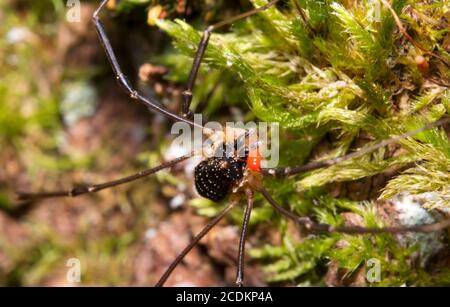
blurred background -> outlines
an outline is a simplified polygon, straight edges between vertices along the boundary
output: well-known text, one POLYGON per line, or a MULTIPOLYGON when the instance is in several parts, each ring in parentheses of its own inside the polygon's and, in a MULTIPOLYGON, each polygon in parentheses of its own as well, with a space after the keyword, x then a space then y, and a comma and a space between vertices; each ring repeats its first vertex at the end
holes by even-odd
MULTIPOLYGON (((90 19, 99 1, 81 1, 81 22, 68 22, 66 2, 57 0, 31 1, 8 0, 0 2, 0 154, 2 163, 0 173, 0 285, 13 286, 50 285, 75 285, 65 278, 70 267, 69 259, 77 258, 81 265, 81 285, 153 285, 177 253, 208 220, 193 213, 193 209, 185 206, 188 198, 196 197, 192 189, 192 163, 128 185, 73 199, 50 199, 34 203, 21 203, 16 200, 15 190, 33 191, 69 188, 74 184, 103 182, 133 173, 178 155, 179 149, 169 147, 168 135, 171 122, 129 99, 118 87, 90 19)), ((109 1, 109 12, 101 15, 120 61, 133 83, 139 83, 142 91, 151 96, 161 98, 169 110, 178 111, 185 78, 190 68, 190 59, 175 55, 169 38, 147 24, 148 4, 109 1), (166 78, 169 70, 164 63, 184 68, 166 78)), ((212 232, 201 246, 193 250, 168 284, 216 285, 233 284, 238 237, 238 228, 225 223, 212 232)), ((228 7, 219 1, 201 1, 188 5, 181 0, 164 2, 167 17, 177 17, 192 21, 199 25, 250 7, 248 3, 241 5, 238 1, 228 7), (218 14, 217 6, 225 11, 218 14)), ((212 94, 210 84, 199 89, 199 102, 209 95, 209 114, 216 112, 220 88, 212 94)), ((254 285, 266 284, 256 269, 249 266, 248 282, 254 285)), ((224 116, 231 112, 228 108, 224 116)))

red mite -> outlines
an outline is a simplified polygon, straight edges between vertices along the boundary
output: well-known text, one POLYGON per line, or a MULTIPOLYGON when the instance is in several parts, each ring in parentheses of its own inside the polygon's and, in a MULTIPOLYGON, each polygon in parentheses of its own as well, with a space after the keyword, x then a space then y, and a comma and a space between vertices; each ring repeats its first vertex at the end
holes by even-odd
POLYGON ((258 150, 253 150, 255 151, 250 152, 247 158, 247 167, 251 170, 256 172, 260 172, 261 168, 261 162, 262 158, 258 150))

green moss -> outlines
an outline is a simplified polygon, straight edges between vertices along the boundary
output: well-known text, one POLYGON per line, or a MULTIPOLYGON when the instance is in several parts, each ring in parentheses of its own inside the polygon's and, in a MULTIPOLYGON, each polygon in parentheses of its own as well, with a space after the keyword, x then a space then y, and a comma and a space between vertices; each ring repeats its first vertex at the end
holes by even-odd
MULTIPOLYGON (((273 7, 257 15, 235 24, 228 30, 213 34, 208 47, 195 93, 205 91, 203 85, 215 71, 224 71, 239 80, 228 90, 232 93, 238 85, 246 88, 247 98, 238 102, 260 121, 279 122, 285 135, 290 135, 296 141, 282 145, 282 165, 300 165, 305 162, 315 144, 327 134, 334 135, 330 150, 323 158, 337 157, 349 152, 355 137, 364 132, 370 134, 373 140, 365 146, 436 120, 448 113, 448 90, 437 85, 430 90, 423 87, 426 77, 419 72, 413 56, 421 52, 399 34, 392 15, 386 7, 375 2, 301 1, 286 1, 278 8, 273 7), (399 92, 407 94, 407 105, 398 112, 399 92), (402 82, 412 82, 411 89, 405 90, 402 82), (301 15, 296 6, 303 10, 301 15)), ((266 184, 275 198, 283 203, 289 202, 292 209, 298 213, 311 215, 319 221, 335 224, 343 223, 339 213, 351 211, 358 214, 367 226, 382 225, 374 210, 374 202, 360 203, 347 200, 329 198, 322 187, 328 184, 351 181, 379 174, 395 166, 405 168, 403 172, 388 182, 380 197, 388 198, 405 191, 416 194, 432 191, 448 196, 450 158, 448 154, 449 140, 442 128, 436 128, 399 142, 405 153, 386 158, 385 149, 327 168, 318 170, 289 179, 267 180, 266 184)), ((445 284, 448 279, 448 272, 432 276, 407 261, 416 248, 401 248, 391 235, 367 236, 350 236, 338 235, 309 237, 300 242, 293 239, 289 231, 283 231, 284 221, 273 217, 284 234, 281 246, 267 246, 252 251, 253 257, 270 262, 266 267, 272 282, 293 281, 303 285, 323 283, 323 264, 334 262, 349 275, 357 271, 371 258, 380 259, 383 270, 381 282, 373 285, 410 285, 445 284), (337 248, 335 243, 341 240, 347 242, 345 247, 337 248)), ((416 41, 445 59, 450 55, 440 47, 443 36, 441 31, 429 24, 424 29, 403 10, 407 5, 436 21, 445 18, 445 4, 435 4, 432 9, 414 1, 394 1, 392 5, 416 41)), ((192 58, 200 39, 201 31, 180 20, 166 20, 157 21, 158 27, 174 38, 174 46, 183 54, 192 58)), ((265 0, 252 0, 255 7, 267 4, 265 0)), ((207 203, 199 211, 206 214, 207 203)), ((441 201, 439 206, 448 207, 448 203, 441 201)), ((230 104, 225 97, 222 103, 230 104)))

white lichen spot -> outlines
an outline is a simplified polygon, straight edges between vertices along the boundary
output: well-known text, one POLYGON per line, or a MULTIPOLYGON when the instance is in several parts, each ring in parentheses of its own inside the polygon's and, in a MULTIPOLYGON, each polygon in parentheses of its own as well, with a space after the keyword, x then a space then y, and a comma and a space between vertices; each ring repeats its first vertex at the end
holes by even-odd
POLYGON ((171 209, 175 209, 179 208, 186 202, 186 198, 184 194, 182 193, 180 193, 171 199, 169 205, 171 209))
POLYGON ((394 201, 395 205, 398 212, 398 216, 402 224, 409 226, 420 224, 429 223, 433 223, 435 220, 426 210, 421 207, 411 195, 401 195, 394 201))
POLYGON ((79 119, 93 115, 96 109, 98 98, 97 92, 95 88, 92 84, 85 82, 75 82, 71 83, 68 83, 63 86, 63 97, 60 106, 62 115, 65 123, 69 126, 71 126, 76 123, 79 119))
POLYGON ((24 27, 15 27, 13 28, 7 32, 6 37, 6 41, 10 44, 16 44, 24 42, 30 40, 33 35, 33 34, 28 28, 24 27))
POLYGON ((150 228, 145 232, 144 237, 146 241, 148 241, 155 237, 156 235, 156 229, 154 228, 150 228))
MULTIPOLYGON (((418 195, 419 200, 423 203, 423 207, 429 210, 434 209, 438 209, 442 212, 450 216, 450 206, 449 208, 450 200, 450 193, 444 190, 445 191, 433 192, 429 192, 418 195)), ((448 189, 449 191, 450 189, 450 185, 448 189)))
MULTIPOLYGON (((418 200, 419 198, 416 196, 411 195, 407 193, 403 193, 391 199, 398 214, 398 219, 401 225, 408 226, 428 224, 437 222, 437 219, 427 210, 422 207, 418 200)), ((433 233, 407 233, 398 235, 399 242, 404 246, 412 246, 417 245, 418 251, 412 256, 419 258, 422 266, 424 266, 431 257, 441 250, 444 246, 440 239, 442 232, 435 232, 433 233)))

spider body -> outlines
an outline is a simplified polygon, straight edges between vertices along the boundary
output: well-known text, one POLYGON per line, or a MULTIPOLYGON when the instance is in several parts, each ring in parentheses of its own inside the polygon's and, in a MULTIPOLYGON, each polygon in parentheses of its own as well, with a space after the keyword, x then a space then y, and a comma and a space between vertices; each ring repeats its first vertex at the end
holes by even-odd
POLYGON ((197 191, 201 196, 216 202, 219 202, 225 198, 233 185, 243 178, 246 165, 246 163, 233 157, 224 157, 220 158, 216 157, 212 157, 203 161, 197 165, 194 172, 195 186, 197 191))
POLYGON ((209 156, 195 167, 194 172, 194 181, 196 189, 199 195, 215 202, 221 202, 231 192, 241 185, 241 181, 245 181, 247 166, 248 168, 249 154, 248 143, 241 142, 241 138, 246 132, 241 129, 234 129, 232 132, 236 137, 233 142, 226 143, 225 133, 219 132, 212 136, 213 141, 210 150, 215 153, 214 156, 209 156))

